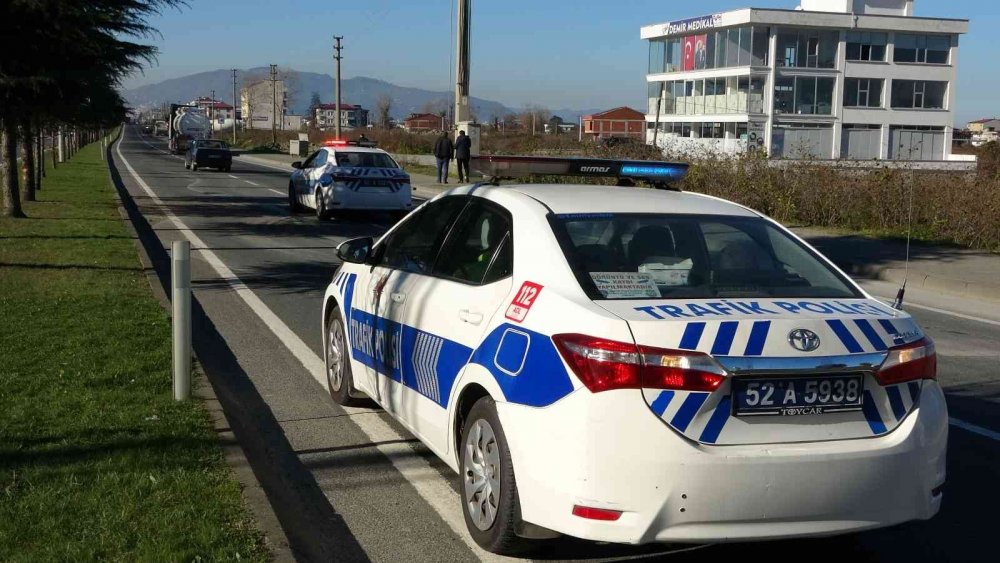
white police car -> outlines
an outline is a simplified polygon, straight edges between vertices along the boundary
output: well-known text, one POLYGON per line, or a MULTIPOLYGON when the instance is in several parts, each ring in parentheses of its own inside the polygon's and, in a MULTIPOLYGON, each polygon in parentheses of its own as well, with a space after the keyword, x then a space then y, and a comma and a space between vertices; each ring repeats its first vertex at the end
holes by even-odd
POLYGON ((362 210, 394 212, 401 217, 413 209, 412 191, 409 176, 392 158, 387 152, 376 148, 370 141, 330 141, 303 161, 291 164, 295 169, 290 178, 288 188, 289 209, 293 213, 301 212, 304 207, 313 209, 320 220, 325 220, 343 210, 362 210))
MULTIPOLYGON (((945 399, 936 379, 935 348, 910 316, 876 300, 794 234, 750 209, 712 197, 671 191, 578 185, 481 185, 454 189, 426 203, 378 241, 355 239, 337 249, 344 263, 326 292, 322 318, 330 394, 343 405, 367 394, 396 417, 461 476, 461 500, 470 534, 486 549, 502 553, 521 548, 526 539, 562 534, 612 543, 711 542, 818 536, 882 527, 935 516, 941 504, 948 425, 945 399)), ((617 175, 623 182, 680 176, 684 165, 488 156, 473 163, 493 176, 520 176, 530 172, 617 175)))

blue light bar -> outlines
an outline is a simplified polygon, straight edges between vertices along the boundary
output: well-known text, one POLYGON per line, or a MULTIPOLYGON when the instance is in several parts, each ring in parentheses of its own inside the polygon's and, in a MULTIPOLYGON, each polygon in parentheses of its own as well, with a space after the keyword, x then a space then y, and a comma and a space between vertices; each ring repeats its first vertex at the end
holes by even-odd
POLYGON ((684 163, 581 158, 510 156, 480 156, 472 158, 471 169, 485 176, 494 179, 549 175, 591 177, 605 177, 647 182, 656 187, 664 187, 667 183, 680 181, 687 173, 688 165, 684 163))

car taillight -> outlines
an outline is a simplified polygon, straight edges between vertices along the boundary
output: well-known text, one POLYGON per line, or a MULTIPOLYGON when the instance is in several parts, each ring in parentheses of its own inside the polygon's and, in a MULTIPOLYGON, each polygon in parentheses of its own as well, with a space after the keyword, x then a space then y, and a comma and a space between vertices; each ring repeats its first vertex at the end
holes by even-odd
POLYGON ((883 386, 924 379, 936 379, 936 353, 933 341, 926 337, 912 343, 890 349, 888 355, 876 374, 877 381, 883 386))
POLYGON ((616 389, 628 389, 649 388, 712 392, 725 380, 725 371, 714 359, 705 354, 697 352, 669 350, 620 342, 577 334, 560 334, 552 337, 563 358, 588 389, 595 393, 616 389))

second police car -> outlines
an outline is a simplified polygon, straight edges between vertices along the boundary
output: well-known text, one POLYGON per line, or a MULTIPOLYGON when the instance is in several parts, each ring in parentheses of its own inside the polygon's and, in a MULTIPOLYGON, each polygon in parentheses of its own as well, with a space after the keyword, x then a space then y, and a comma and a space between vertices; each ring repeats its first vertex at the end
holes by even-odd
POLYGON ((326 220, 346 210, 387 211, 401 217, 413 209, 412 190, 409 176, 386 151, 376 148, 373 142, 359 141, 334 140, 327 142, 304 161, 298 161, 292 164, 295 169, 290 178, 288 188, 288 201, 291 213, 295 213, 310 207, 320 220, 326 220))
MULTIPOLYGON (((736 541, 830 535, 932 518, 941 505, 948 425, 944 396, 937 382, 935 347, 910 316, 873 298, 810 246, 777 223, 741 205, 694 193, 586 185, 524 185, 458 187, 429 201, 377 241, 356 238, 337 249, 344 262, 325 293, 323 331, 329 390, 335 400, 346 405, 367 394, 399 420, 461 476, 461 500, 469 533, 483 548, 503 554, 518 551, 528 540, 561 534, 616 543, 736 541)), ((473 163, 492 177, 546 173, 600 174, 656 183, 684 174, 684 165, 486 156, 473 163)))

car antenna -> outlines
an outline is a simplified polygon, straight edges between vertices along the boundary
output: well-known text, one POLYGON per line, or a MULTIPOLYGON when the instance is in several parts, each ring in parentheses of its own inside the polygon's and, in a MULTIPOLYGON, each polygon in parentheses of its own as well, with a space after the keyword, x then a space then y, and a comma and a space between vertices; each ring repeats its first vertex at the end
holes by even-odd
POLYGON ((913 183, 910 181, 909 190, 909 199, 907 225, 907 229, 906 250, 904 272, 904 279, 902 284, 897 293, 893 306, 894 310, 902 310, 908 278, 908 272, 910 259, 912 232, 913 196, 913 183))

